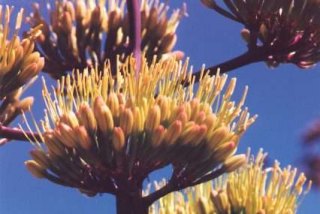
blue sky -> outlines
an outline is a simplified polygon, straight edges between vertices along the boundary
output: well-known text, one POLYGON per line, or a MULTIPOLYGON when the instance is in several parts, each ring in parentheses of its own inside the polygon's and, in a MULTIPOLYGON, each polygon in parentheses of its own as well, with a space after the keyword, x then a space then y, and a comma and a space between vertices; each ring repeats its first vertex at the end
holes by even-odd
MULTIPOLYGON (((319 66, 308 70, 301 70, 292 65, 281 65, 275 69, 270 69, 263 63, 258 63, 241 68, 229 73, 229 77, 237 77, 238 81, 236 93, 234 99, 238 99, 245 85, 249 85, 249 93, 246 104, 249 108, 251 113, 259 115, 258 121, 247 131, 240 144, 239 152, 244 152, 248 146, 255 152, 262 148, 269 153, 270 158, 279 160, 282 166, 288 165, 299 166, 299 160, 301 156, 301 148, 302 135, 305 129, 311 121, 320 116, 320 75, 319 66)), ((23 142, 13 142, 0 148, 0 213, 19 214, 31 213, 35 214, 72 213, 84 214, 89 213, 115 213, 114 205, 115 201, 111 196, 106 195, 89 198, 81 194, 76 190, 55 185, 44 180, 34 179, 25 168, 23 162, 31 157, 27 154, 32 148, 30 144, 23 142)), ((196 71, 202 64, 213 65, 239 55, 245 51, 246 47, 239 34, 242 26, 225 18, 206 8, 197 0, 187 0, 189 17, 183 19, 178 30, 178 41, 176 48, 184 51, 189 58, 196 71)), ((304 200, 297 213, 314 213, 320 203, 320 194, 313 190, 304 200)), ((41 97, 41 84, 39 78, 35 85, 27 91, 26 95, 32 94, 36 97, 33 111, 36 118, 40 119, 43 115, 43 103, 41 97)), ((0 0, 0 4, 8 4, 15 5, 15 12, 22 6, 26 8, 26 13, 30 13, 30 5, 32 1, 20 1, 0 0)), ((154 177, 158 179, 169 174, 169 170, 163 170, 154 177)), ((183 1, 170 1, 171 8, 180 7, 183 1)))

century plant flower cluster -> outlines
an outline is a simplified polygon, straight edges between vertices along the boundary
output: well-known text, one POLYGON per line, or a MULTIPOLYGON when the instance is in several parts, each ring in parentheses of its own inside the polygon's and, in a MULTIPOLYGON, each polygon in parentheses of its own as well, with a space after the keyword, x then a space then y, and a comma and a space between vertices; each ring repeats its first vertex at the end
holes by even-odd
MULTIPOLYGON (((264 168, 266 154, 260 151, 256 157, 237 153, 239 142, 244 133, 256 119, 257 115, 251 116, 244 105, 248 87, 244 91, 238 102, 231 101, 236 85, 236 78, 228 79, 226 74, 220 74, 253 62, 265 61, 271 68, 281 63, 292 63, 302 68, 312 67, 319 60, 320 32, 320 5, 317 0, 223 0, 224 6, 219 5, 216 0, 201 0, 205 5, 226 17, 244 25, 241 35, 247 43, 248 51, 240 56, 215 66, 192 73, 188 60, 182 61, 183 52, 173 50, 177 39, 176 30, 182 17, 187 15, 185 5, 168 16, 169 6, 157 0, 53 0, 54 4, 47 3, 46 11, 41 11, 41 4, 33 3, 33 12, 25 20, 32 27, 22 38, 18 36, 23 21, 23 8, 17 13, 13 33, 9 30, 12 24, 11 19, 13 8, 0 6, 0 138, 0 146, 11 139, 28 140, 32 143, 31 159, 24 163, 34 177, 46 179, 57 184, 78 189, 83 194, 92 197, 100 193, 109 193, 116 196, 118 213, 124 214, 167 213, 194 213, 233 214, 296 213, 299 199, 311 187, 303 173, 297 176, 297 170, 289 166, 282 169, 277 161, 270 167, 264 168), (45 104, 45 115, 39 124, 33 118, 34 132, 24 113, 26 130, 6 127, 19 114, 29 110, 33 102, 32 96, 20 100, 21 95, 37 76, 41 69, 57 80, 57 85, 50 91, 43 78, 43 97, 45 104), (157 183, 154 191, 143 191, 145 181, 151 173, 166 166, 171 169, 171 175, 167 182, 157 183)), ((319 137, 317 130, 308 134, 309 142, 319 137)), ((319 158, 315 162, 319 168, 319 158)))
POLYGON ((204 72, 196 92, 194 85, 191 71, 188 67, 187 62, 183 63, 174 59, 162 60, 158 63, 154 61, 149 67, 145 59, 138 77, 134 73, 134 60, 130 58, 125 64, 118 69, 116 77, 112 76, 110 64, 106 65, 102 75, 96 71, 77 73, 62 79, 51 96, 46 86, 43 92, 46 107, 46 116, 42 124, 43 132, 42 137, 45 145, 35 144, 35 149, 31 153, 33 160, 27 161, 26 165, 33 175, 40 178, 46 178, 56 183, 77 188, 90 196, 103 192, 115 193, 124 189, 129 182, 132 186, 142 182, 152 171, 171 164, 173 166, 172 179, 180 186, 190 186, 207 174, 218 169, 221 173, 233 171, 244 163, 245 157, 241 155, 235 155, 240 138, 245 131, 254 121, 256 116, 250 117, 247 109, 243 109, 247 88, 238 104, 230 100, 236 84, 236 79, 231 79, 223 94, 227 79, 226 75, 211 77, 204 72))
POLYGON ((320 135, 320 120, 316 118, 315 122, 314 120, 307 129, 306 132, 303 137, 303 164, 304 170, 306 173, 307 177, 313 181, 314 185, 314 186, 319 187, 320 185, 320 159, 318 151, 320 135))
MULTIPOLYGON (((62 1, 56 1, 54 6, 48 5, 48 12, 50 15, 50 22, 47 22, 45 18, 41 13, 39 4, 34 4, 34 12, 27 18, 32 27, 42 24, 42 33, 37 42, 37 48, 41 54, 45 57, 46 63, 43 71, 48 73, 53 77, 58 79, 75 69, 84 69, 88 67, 102 66, 107 59, 111 62, 114 72, 120 61, 124 62, 127 56, 131 55, 129 31, 129 19, 124 0, 66 0, 62 1)), ((168 9, 167 5, 158 1, 148 0, 141 0, 141 37, 142 35, 141 49, 150 64, 155 54, 159 59, 171 55, 182 58, 183 54, 181 51, 171 52, 177 40, 176 32, 180 19, 187 14, 185 8, 175 10, 170 17, 167 17, 168 9)))
POLYGON ((10 32, 10 23, 12 26, 11 15, 13 11, 13 7, 6 6, 4 7, 0 5, 0 124, 7 125, 14 120, 17 115, 24 111, 27 111, 33 103, 33 97, 28 97, 21 100, 19 99, 27 84, 34 79, 43 67, 44 65, 44 60, 39 53, 34 51, 34 41, 40 33, 39 27, 36 27, 26 34, 25 38, 20 39, 18 35, 21 25, 23 17, 23 8, 17 13, 13 32, 10 32))
MULTIPOLYGON (((197 186, 191 188, 187 188, 184 193, 180 192, 172 193, 162 198, 151 206, 149 213, 153 214, 160 213, 175 213, 186 214, 197 213, 204 214, 208 213, 217 214, 239 214, 243 213, 258 214, 269 214, 284 213, 289 214, 297 212, 298 205, 298 201, 310 190, 311 182, 307 182, 304 173, 297 174, 297 169, 290 166, 281 169, 279 162, 275 161, 274 166, 264 168, 266 154, 261 149, 256 157, 251 156, 249 151, 247 155, 247 164, 233 172, 226 175, 212 182, 203 183, 197 186)), ((158 183, 156 188, 159 188, 164 184, 158 183)))
POLYGON ((216 0, 202 0, 203 3, 228 18, 244 25, 244 28, 241 33, 244 39, 247 41, 249 50, 260 49, 261 60, 265 61, 270 66, 274 67, 282 63, 292 63, 302 68, 308 68, 314 65, 320 60, 320 5, 318 1, 314 0, 252 0, 231 0, 224 0, 224 6, 220 6, 216 0))

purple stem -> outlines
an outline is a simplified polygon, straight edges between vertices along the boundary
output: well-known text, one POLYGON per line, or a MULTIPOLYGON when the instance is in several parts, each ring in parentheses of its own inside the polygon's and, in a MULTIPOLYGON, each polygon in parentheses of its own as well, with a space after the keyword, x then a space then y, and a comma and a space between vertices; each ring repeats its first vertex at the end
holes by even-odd
POLYGON ((188 183, 183 185, 177 185, 177 184, 174 180, 170 180, 167 184, 158 190, 145 197, 144 198, 145 203, 149 206, 157 200, 172 192, 181 190, 185 188, 194 186, 199 184, 205 182, 212 180, 222 175, 225 171, 221 168, 212 172, 193 182, 188 183))
MULTIPOLYGON (((229 60, 219 64, 209 67, 205 68, 205 71, 209 73, 209 75, 216 75, 218 71, 218 69, 220 74, 226 73, 233 70, 249 64, 265 60, 270 52, 270 51, 262 47, 256 47, 255 49, 249 50, 241 55, 229 60)), ((201 75, 201 69, 193 74, 195 78, 195 82, 199 82, 201 75)), ((189 84, 185 84, 186 86, 189 84)))
POLYGON ((130 35, 129 33, 130 41, 130 52, 132 52, 136 60, 136 75, 137 77, 141 67, 141 18, 140 5, 139 0, 127 0, 127 7, 129 18, 129 29, 130 35))
POLYGON ((39 134, 37 133, 29 132, 25 131, 25 132, 19 129, 15 128, 11 128, 1 125, 0 126, 0 138, 6 138, 10 140, 28 141, 30 140, 33 142, 42 142, 42 140, 39 134))

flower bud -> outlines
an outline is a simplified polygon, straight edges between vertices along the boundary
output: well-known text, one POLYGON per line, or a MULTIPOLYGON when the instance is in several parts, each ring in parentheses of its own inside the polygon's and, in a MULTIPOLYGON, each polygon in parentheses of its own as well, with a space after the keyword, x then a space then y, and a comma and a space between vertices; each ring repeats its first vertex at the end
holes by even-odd
POLYGON ((115 151, 119 153, 120 152, 122 152, 125 145, 125 137, 123 131, 120 127, 115 127, 113 131, 112 140, 112 144, 115 151))
POLYGON ((94 115, 97 121, 98 126, 101 132, 106 133, 112 130, 113 130, 114 124, 112 113, 108 106, 105 103, 102 98, 103 97, 98 97, 95 99, 94 106, 94 115))
POLYGON ((90 133, 94 133, 96 131, 97 127, 97 122, 95 118, 94 114, 92 110, 87 103, 82 103, 80 106, 78 111, 77 114, 80 124, 84 126, 90 133))
POLYGON ((114 117, 118 117, 120 112, 119 107, 119 102, 118 98, 116 94, 112 92, 113 93, 110 93, 107 99, 107 105, 110 109, 112 113, 112 114, 114 117))
POLYGON ((34 98, 32 97, 27 97, 20 101, 17 107, 18 110, 19 108, 19 111, 24 112, 29 111, 34 102, 34 98))
POLYGON ((182 125, 181 121, 177 120, 176 120, 169 126, 166 132, 164 137, 164 141, 166 144, 167 145, 171 145, 175 144, 178 138, 179 138, 182 131, 182 125))
POLYGON ((229 130, 225 126, 221 126, 212 133, 211 136, 208 137, 208 147, 212 150, 214 150, 220 145, 228 138, 229 134, 229 130))
POLYGON ((65 147, 61 143, 55 135, 57 133, 53 132, 55 133, 45 133, 44 136, 44 140, 47 147, 48 147, 49 153, 51 153, 55 155, 60 156, 64 155, 65 151, 65 147))
POLYGON ((161 125, 160 125, 153 131, 152 136, 151 142, 153 147, 155 148, 159 146, 162 142, 164 137, 165 132, 165 128, 161 125))
POLYGON ((245 164, 247 160, 246 156, 243 154, 239 155, 232 156, 224 161, 222 168, 223 168, 226 173, 232 172, 233 171, 239 168, 245 164))
POLYGON ((75 133, 77 137, 78 135, 78 142, 83 149, 86 150, 90 150, 93 144, 91 139, 85 127, 84 126, 80 126, 75 128, 75 133))
POLYGON ((131 110, 130 109, 126 109, 120 113, 120 126, 124 133, 126 135, 130 134, 132 131, 134 121, 133 120, 133 114, 131 110))
POLYGON ((230 142, 223 143, 223 144, 216 148, 216 149, 213 153, 214 160, 215 158, 217 162, 222 161, 229 157, 232 153, 234 153, 236 146, 234 142, 230 141, 230 142))
POLYGON ((25 163, 24 163, 27 168, 32 175, 37 178, 44 178, 46 177, 46 173, 45 169, 42 168, 36 161, 32 160, 27 160, 29 161, 25 161, 25 163))
POLYGON ((49 168, 50 166, 50 161, 45 152, 41 150, 37 149, 36 150, 32 150, 30 153, 33 159, 43 168, 49 168))
POLYGON ((241 30, 241 36, 243 40, 247 43, 250 43, 250 31, 247 29, 245 28, 241 30))
POLYGON ((64 114, 60 117, 60 121, 59 122, 66 124, 72 128, 74 129, 75 127, 79 126, 79 122, 77 117, 76 116, 74 112, 70 111, 64 114))
POLYGON ((152 131, 157 127, 160 125, 160 121, 161 115, 160 107, 158 105, 154 105, 153 107, 149 109, 147 117, 146 116, 145 129, 148 131, 152 131))
POLYGON ((139 107, 135 107, 133 110, 133 116, 134 120, 133 118, 134 123, 133 126, 133 130, 131 130, 135 133, 140 132, 142 131, 144 127, 143 120, 143 116, 140 108, 139 107))

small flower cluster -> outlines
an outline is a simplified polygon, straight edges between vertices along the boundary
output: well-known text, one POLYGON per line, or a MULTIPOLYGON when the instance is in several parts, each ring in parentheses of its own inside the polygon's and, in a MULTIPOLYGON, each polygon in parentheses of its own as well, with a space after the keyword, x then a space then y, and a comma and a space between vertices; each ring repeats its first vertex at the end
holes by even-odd
POLYGON ((227 10, 217 4, 215 0, 201 0, 204 4, 225 16, 244 25, 245 29, 241 32, 243 37, 248 43, 249 48, 263 47, 262 48, 265 55, 264 59, 269 66, 275 67, 281 63, 291 63, 295 64, 301 68, 308 68, 318 62, 320 58, 320 5, 318 1, 312 0, 270 0, 266 1, 262 0, 249 1, 241 0, 224 1, 227 10))
POLYGON ((254 121, 256 116, 250 117, 247 109, 242 109, 247 91, 247 87, 238 105, 230 100, 237 80, 232 78, 223 95, 223 90, 227 80, 227 75, 210 76, 203 73, 197 89, 194 95, 194 81, 191 70, 188 70, 188 63, 182 63, 173 59, 161 60, 150 65, 144 59, 138 78, 134 73, 135 64, 133 58, 129 58, 118 70, 115 77, 113 77, 110 64, 107 64, 102 75, 94 70, 75 73, 72 77, 68 76, 60 81, 52 97, 45 86, 43 93, 47 109, 47 115, 42 123, 44 133, 41 134, 44 144, 35 143, 36 149, 31 152, 33 160, 26 161, 26 165, 33 175, 40 178, 46 178, 56 183, 77 188, 88 195, 93 195, 104 192, 115 193, 143 181, 152 171, 169 165, 173 166, 172 178, 182 186, 187 186, 200 179, 208 173, 218 169, 222 172, 230 172, 236 169, 246 161, 244 155, 235 155, 240 138, 245 131, 254 121))
POLYGON ((320 120, 318 119, 312 122, 312 123, 307 129, 304 135, 303 142, 303 163, 304 169, 308 178, 312 180, 315 186, 318 188, 320 187, 320 156, 318 150, 319 146, 320 134, 320 120))
MULTIPOLYGON (((263 163, 266 156, 261 150, 255 159, 252 157, 247 164, 223 178, 216 181, 204 183, 194 187, 186 189, 185 193, 179 192, 172 193, 162 198, 150 208, 150 214, 161 213, 179 213, 183 214, 194 213, 232 214, 230 213, 239 214, 244 213, 257 214, 296 213, 299 200, 301 196, 309 191, 311 186, 311 182, 306 183, 306 177, 302 172, 297 178, 297 169, 292 169, 290 165, 282 170, 277 160, 271 168, 263 168, 263 163), (304 186, 308 187, 303 191, 304 186)), ((156 185, 161 187, 161 184, 156 185)))
POLYGON ((10 40, 10 19, 13 9, 12 7, 0 5, 0 124, 7 125, 20 113, 29 109, 33 102, 33 98, 29 97, 22 100, 20 98, 26 84, 30 83, 37 75, 44 66, 44 60, 38 52, 34 52, 34 41, 40 33, 39 27, 32 29, 21 41, 18 35, 23 17, 23 10, 21 9, 17 15, 15 25, 14 32, 12 33, 12 37, 10 40))
MULTIPOLYGON (((63 1, 56 1, 54 9, 48 4, 48 8, 50 15, 50 23, 47 23, 45 19, 40 12, 40 6, 34 3, 34 11, 28 19, 31 26, 42 25, 42 33, 37 41, 38 49, 45 58, 46 62, 43 71, 48 73, 53 77, 58 79, 74 69, 78 69, 82 70, 87 67, 94 67, 98 65, 102 68, 106 60, 109 59, 115 71, 118 56, 123 63, 127 56, 131 55, 129 34, 129 18, 125 6, 126 0, 65 0, 63 1)), ((168 6, 158 1, 148 0, 141 0, 141 26, 142 38, 141 49, 150 63, 155 55, 159 58, 165 55, 175 55, 181 58, 183 52, 171 52, 176 42, 177 37, 175 33, 180 20, 186 13, 184 8, 181 10, 175 10, 169 19, 167 16, 168 10, 168 6)))

